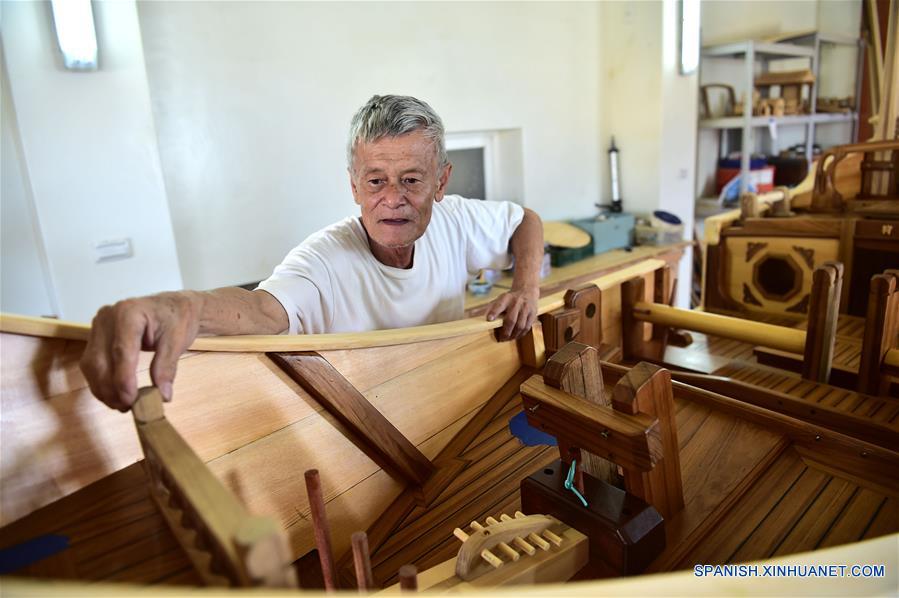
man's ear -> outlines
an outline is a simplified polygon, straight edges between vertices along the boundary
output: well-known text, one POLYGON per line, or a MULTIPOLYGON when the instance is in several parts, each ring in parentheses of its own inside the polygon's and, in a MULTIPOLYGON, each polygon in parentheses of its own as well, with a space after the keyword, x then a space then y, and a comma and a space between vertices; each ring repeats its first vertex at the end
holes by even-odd
POLYGON ((438 187, 437 191, 435 195, 435 201, 439 202, 443 199, 448 181, 452 170, 452 164, 448 162, 445 166, 441 174, 438 179, 438 187))
POLYGON ((360 198, 359 200, 357 188, 352 169, 348 167, 347 171, 351 187, 352 195, 353 193, 354 200, 357 205, 361 205, 360 198))

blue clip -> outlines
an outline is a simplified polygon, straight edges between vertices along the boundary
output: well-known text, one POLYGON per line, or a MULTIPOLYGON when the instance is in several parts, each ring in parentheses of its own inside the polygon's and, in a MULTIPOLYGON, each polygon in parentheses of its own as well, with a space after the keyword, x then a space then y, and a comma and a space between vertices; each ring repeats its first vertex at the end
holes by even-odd
POLYGON ((572 460, 572 462, 567 476, 564 482, 564 488, 573 492, 580 500, 583 504, 584 508, 588 506, 587 501, 574 485, 573 482, 576 470, 576 460, 572 460))

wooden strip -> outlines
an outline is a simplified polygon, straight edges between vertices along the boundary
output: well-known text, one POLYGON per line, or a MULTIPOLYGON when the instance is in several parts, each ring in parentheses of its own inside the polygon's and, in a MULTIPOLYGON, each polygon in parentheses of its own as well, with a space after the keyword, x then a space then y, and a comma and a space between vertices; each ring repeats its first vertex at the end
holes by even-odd
POLYGON ((899 499, 891 497, 889 497, 881 506, 871 523, 866 530, 863 537, 865 539, 872 538, 894 533, 899 530, 899 499))
POLYGON ((433 464, 410 442, 357 390, 329 363, 317 353, 297 353, 293 354, 271 353, 269 357, 296 382, 321 403, 325 409, 341 422, 350 431, 350 438, 356 446, 392 475, 406 482, 421 486, 435 470, 433 464))
POLYGON ((744 539, 748 537, 774 507, 779 503, 806 468, 801 459, 795 451, 787 449, 771 464, 762 471, 759 478, 724 516, 720 522, 678 563, 677 568, 688 568, 697 563, 724 563, 737 549, 744 539))
POLYGON ((769 557, 817 497, 831 478, 827 475, 808 468, 785 496, 753 532, 729 558, 727 562, 745 562, 769 557))
MULTIPOLYGON (((712 392, 674 381, 672 385, 677 398, 695 401, 723 413, 732 414, 740 419, 762 425, 770 430, 787 434, 794 442, 830 459, 836 459, 842 467, 874 480, 899 480, 899 453, 816 425, 712 392)), ((604 380, 617 380, 628 370, 619 365, 602 362, 604 380)))
POLYGON ((835 340, 843 274, 843 265, 837 262, 826 262, 813 271, 808 316, 808 322, 802 370, 803 378, 825 383, 829 380, 835 340))
POLYGON ((613 410, 581 401, 569 394, 546 385, 541 376, 533 376, 520 387, 529 422, 558 438, 564 438, 577 447, 602 455, 617 464, 640 471, 647 471, 653 468, 661 457, 662 451, 657 419, 643 415, 624 415, 613 410))
POLYGON ((810 507, 796 523, 771 556, 785 555, 813 550, 828 531, 831 525, 843 510, 858 488, 855 484, 838 478, 832 478, 810 507))
MULTIPOLYGON (((289 352, 346 349, 398 345, 453 337, 491 331, 502 326, 502 320, 489 322, 480 318, 471 318, 464 320, 423 326, 358 333, 344 333, 288 336, 280 335, 249 335, 229 337, 205 337, 196 339, 188 350, 196 351, 249 352, 289 352)), ((86 341, 89 334, 89 326, 85 324, 2 313, 0 317, 0 332, 86 341)), ((648 259, 588 281, 603 290, 617 286, 624 280, 654 271, 666 263, 661 259, 648 259)), ((564 292, 559 292, 540 299, 537 313, 542 314, 564 307, 564 292)))
POLYGON ((671 372, 672 379, 698 388, 702 388, 729 397, 737 397, 744 402, 798 418, 861 439, 877 444, 885 448, 899 447, 899 428, 874 421, 867 417, 861 417, 841 409, 797 398, 787 394, 761 388, 757 386, 721 377, 679 372, 671 372))
POLYGON ((887 273, 873 276, 871 280, 866 316, 866 326, 862 344, 858 380, 858 390, 863 393, 875 395, 885 394, 885 387, 888 383, 884 378, 881 371, 881 364, 888 350, 893 349, 899 329, 899 291, 899 271, 887 271, 887 273))
POLYGON ((863 487, 851 500, 819 544, 818 549, 857 541, 862 537, 881 507, 887 499, 881 494, 863 487))

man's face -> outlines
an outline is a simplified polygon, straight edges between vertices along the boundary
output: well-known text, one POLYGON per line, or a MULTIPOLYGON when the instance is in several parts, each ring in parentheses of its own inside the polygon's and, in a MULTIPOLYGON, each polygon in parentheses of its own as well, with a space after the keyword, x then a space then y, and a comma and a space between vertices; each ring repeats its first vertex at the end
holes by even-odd
POLYGON ((419 130, 397 137, 385 137, 371 143, 357 142, 350 178, 354 199, 361 208, 361 217, 377 258, 379 249, 394 253, 413 246, 414 242, 423 235, 430 221, 433 202, 442 200, 451 168, 450 164, 439 172, 436 145, 419 130))

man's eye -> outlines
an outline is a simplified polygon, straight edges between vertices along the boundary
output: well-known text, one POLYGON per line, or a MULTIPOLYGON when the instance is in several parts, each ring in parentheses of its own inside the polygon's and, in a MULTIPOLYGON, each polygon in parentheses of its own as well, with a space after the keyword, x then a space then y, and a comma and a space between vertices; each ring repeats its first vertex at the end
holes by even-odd
POLYGON ((408 185, 415 184, 416 184, 422 181, 418 180, 420 179, 409 177, 403 179, 404 183, 408 185))
POLYGON ((380 185, 383 181, 383 179, 369 179, 368 182, 371 185, 380 185))

